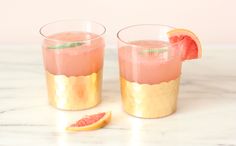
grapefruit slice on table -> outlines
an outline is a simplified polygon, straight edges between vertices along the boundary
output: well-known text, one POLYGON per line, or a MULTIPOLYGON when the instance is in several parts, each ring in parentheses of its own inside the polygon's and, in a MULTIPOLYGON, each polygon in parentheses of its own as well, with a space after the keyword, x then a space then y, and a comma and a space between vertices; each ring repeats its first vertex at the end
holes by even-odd
POLYGON ((79 120, 75 123, 67 127, 66 130, 71 131, 84 131, 93 130, 101 128, 105 126, 110 122, 111 118, 111 112, 101 112, 101 113, 85 116, 85 117, 79 120))
POLYGON ((169 39, 171 44, 174 44, 179 42, 181 46, 182 52, 182 60, 187 60, 200 58, 201 56, 202 51, 200 42, 196 35, 192 32, 190 30, 182 29, 174 29, 168 32, 169 39))

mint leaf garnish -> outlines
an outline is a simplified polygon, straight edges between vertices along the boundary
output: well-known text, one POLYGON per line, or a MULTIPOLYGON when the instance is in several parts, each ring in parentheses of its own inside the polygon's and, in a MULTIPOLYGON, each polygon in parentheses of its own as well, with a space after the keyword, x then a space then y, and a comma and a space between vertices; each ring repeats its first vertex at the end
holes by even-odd
POLYGON ((84 43, 78 42, 68 42, 70 43, 66 43, 58 45, 53 46, 49 46, 48 49, 58 49, 71 48, 79 46, 83 44, 84 43))
POLYGON ((146 49, 141 51, 141 54, 145 54, 148 53, 146 54, 150 53, 152 54, 153 53, 163 53, 169 50, 167 49, 169 48, 165 47, 163 48, 152 48, 146 49))

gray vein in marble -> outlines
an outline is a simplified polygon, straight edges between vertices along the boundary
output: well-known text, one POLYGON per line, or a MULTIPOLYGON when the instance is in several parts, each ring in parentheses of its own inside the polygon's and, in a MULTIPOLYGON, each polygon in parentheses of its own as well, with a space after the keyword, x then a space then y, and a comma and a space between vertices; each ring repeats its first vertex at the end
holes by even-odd
POLYGON ((4 114, 10 112, 18 111, 22 110, 35 109, 33 108, 43 107, 41 106, 33 106, 25 107, 27 106, 23 107, 17 107, 3 110, 0 110, 0 114, 4 114))
POLYGON ((49 127, 50 125, 36 124, 0 124, 0 126, 5 127, 49 127))

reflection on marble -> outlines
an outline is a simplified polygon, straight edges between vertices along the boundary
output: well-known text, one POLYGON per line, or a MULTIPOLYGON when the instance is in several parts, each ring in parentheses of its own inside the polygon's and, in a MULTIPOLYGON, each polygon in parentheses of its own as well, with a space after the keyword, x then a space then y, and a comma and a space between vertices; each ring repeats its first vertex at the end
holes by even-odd
POLYGON ((139 119, 128 115, 123 111, 120 97, 118 67, 116 49, 107 49, 104 69, 103 102, 94 108, 87 110, 72 112, 57 110, 49 106, 47 101, 46 86, 41 58, 40 46, 0 46, 1 53, 0 54, 0 146, 13 146, 17 145, 28 146, 32 145, 57 146, 100 145, 104 146, 117 145, 142 146, 146 145, 187 146, 236 146, 236 68, 234 64, 236 61, 235 52, 236 46, 210 46, 204 47, 202 60, 185 62, 183 65, 182 75, 178 105, 178 109, 176 113, 165 118, 155 119, 139 119), (107 110, 112 110, 113 116, 111 123, 106 127, 102 129, 90 132, 69 133, 64 131, 64 127, 84 115, 107 110))

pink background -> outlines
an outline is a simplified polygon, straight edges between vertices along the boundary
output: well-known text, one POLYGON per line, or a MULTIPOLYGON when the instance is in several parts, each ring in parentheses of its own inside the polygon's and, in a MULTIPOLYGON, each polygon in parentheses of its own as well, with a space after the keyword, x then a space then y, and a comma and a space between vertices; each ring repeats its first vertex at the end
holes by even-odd
POLYGON ((2 0, 0 4, 0 34, 1 32, 0 40, 0 44, 35 44, 40 43, 40 36, 38 32, 39 28, 44 24, 59 19, 67 19, 74 18, 94 20, 103 24, 107 27, 107 34, 106 36, 108 44, 116 44, 116 32, 121 28, 125 26, 140 23, 155 23, 172 25, 173 26, 187 28, 192 30, 199 36, 203 43, 212 44, 220 44, 218 43, 231 44, 236 43, 236 12, 235 8, 236 4, 236 0, 155 0, 2 0))

